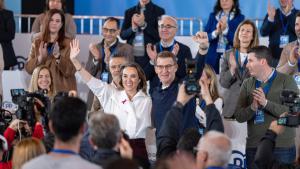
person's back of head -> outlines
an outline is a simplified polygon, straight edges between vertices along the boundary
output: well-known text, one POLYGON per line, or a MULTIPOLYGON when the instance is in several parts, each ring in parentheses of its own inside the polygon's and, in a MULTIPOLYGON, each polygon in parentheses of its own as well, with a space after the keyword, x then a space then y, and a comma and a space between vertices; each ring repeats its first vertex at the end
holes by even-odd
POLYGON ((113 149, 117 144, 121 138, 121 131, 118 119, 113 115, 109 114, 101 113, 99 113, 92 116, 90 122, 90 129, 89 127, 90 134, 90 138, 94 145, 98 147, 99 148, 109 149, 113 149))
POLYGON ((232 151, 232 147, 230 139, 223 133, 222 133, 215 131, 208 131, 200 140, 198 146, 198 152, 197 156, 204 156, 205 161, 204 162, 206 167, 211 166, 216 166, 223 167, 227 166, 228 163, 230 159, 232 151))
POLYGON ((199 140, 201 136, 197 129, 193 128, 189 128, 191 129, 186 130, 179 140, 177 146, 177 150, 182 151, 188 152, 192 154, 194 149, 194 147, 196 147, 199 140))
POLYGON ((18 144, 14 147, 12 161, 12 165, 14 169, 21 169, 22 165, 34 158, 42 154, 45 154, 46 152, 45 148, 41 140, 40 140, 36 138, 27 138, 23 139, 17 143, 18 144))
POLYGON ((55 102, 50 113, 50 127, 55 136, 56 139, 58 139, 63 142, 67 142, 71 140, 79 134, 80 130, 83 126, 85 121, 87 109, 86 105, 81 99, 73 97, 62 97, 62 98, 55 102))

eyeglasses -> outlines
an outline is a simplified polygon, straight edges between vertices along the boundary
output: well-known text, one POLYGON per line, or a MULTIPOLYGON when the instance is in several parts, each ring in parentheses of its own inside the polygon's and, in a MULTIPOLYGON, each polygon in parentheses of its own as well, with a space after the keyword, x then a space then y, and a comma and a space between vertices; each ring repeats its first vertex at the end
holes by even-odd
POLYGON ((166 24, 168 25, 166 25, 162 24, 157 26, 161 29, 163 29, 164 28, 170 30, 168 29, 176 28, 178 27, 171 25, 166 24))
POLYGON ((155 65, 155 67, 159 70, 163 70, 164 69, 169 70, 176 64, 171 65, 173 64, 170 64, 166 65, 155 65))
POLYGON ((121 64, 119 65, 111 65, 110 68, 113 69, 121 68, 121 64))
POLYGON ((102 28, 102 31, 105 33, 109 32, 111 34, 117 33, 115 32, 118 30, 114 29, 102 28))

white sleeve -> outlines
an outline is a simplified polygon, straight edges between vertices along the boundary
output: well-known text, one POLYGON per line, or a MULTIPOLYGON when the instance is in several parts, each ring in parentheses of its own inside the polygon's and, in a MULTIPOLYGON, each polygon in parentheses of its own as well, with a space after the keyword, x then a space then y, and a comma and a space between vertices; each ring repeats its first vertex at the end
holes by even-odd
POLYGON ((216 107, 216 108, 220 113, 221 114, 222 114, 223 106, 223 100, 221 98, 217 98, 219 99, 216 99, 214 103, 216 107))

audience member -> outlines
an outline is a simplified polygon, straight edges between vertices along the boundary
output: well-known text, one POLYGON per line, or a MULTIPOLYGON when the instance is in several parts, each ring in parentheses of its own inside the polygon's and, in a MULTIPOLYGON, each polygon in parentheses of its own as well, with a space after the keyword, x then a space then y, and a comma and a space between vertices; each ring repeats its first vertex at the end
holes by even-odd
POLYGON ((89 126, 90 137, 90 141, 96 151, 95 154, 91 161, 105 168, 111 162, 118 159, 122 158, 126 158, 131 159, 132 157, 132 150, 128 142, 123 138, 122 133, 118 120, 114 115, 102 113, 98 113, 91 117, 90 128, 89 126))
POLYGON ((12 164, 11 160, 7 161, 5 160, 7 159, 3 159, 4 155, 4 154, 8 152, 8 146, 6 138, 4 136, 0 135, 0 169, 10 169, 12 168, 12 164))
POLYGON ((139 0, 137 5, 130 8, 125 11, 124 21, 122 27, 121 34, 121 38, 126 41, 133 46, 133 54, 135 57, 135 61, 142 67, 144 72, 148 72, 144 69, 149 62, 146 51, 146 44, 151 43, 156 44, 160 40, 158 32, 158 27, 157 22, 158 24, 159 17, 165 14, 165 10, 155 4, 150 0, 139 0))
POLYGON ((54 87, 53 80, 53 76, 52 76, 50 71, 47 66, 43 65, 42 65, 35 68, 32 74, 31 80, 30 82, 28 91, 31 92, 35 92, 40 91, 44 93, 46 91, 42 91, 44 90, 48 91, 46 93, 48 97, 53 98, 56 93, 54 87))
POLYGON ((206 59, 206 63, 212 66, 217 74, 219 74, 220 60, 221 56, 225 51, 233 46, 233 41, 234 35, 239 24, 243 21, 245 17, 241 13, 239 6, 239 0, 217 0, 213 11, 210 15, 207 23, 205 27, 205 30, 208 34, 210 45, 206 59))
MULTIPOLYGON (((114 56, 110 58, 109 65, 108 64, 109 70, 109 72, 112 78, 110 85, 111 85, 116 88, 120 90, 122 90, 122 87, 120 86, 121 74, 120 70, 121 66, 122 65, 129 61, 128 60, 125 55, 121 52, 114 54, 114 56)), ((94 97, 92 107, 92 111, 97 111, 101 109, 102 107, 97 97, 95 95, 94 97)))
MULTIPOLYGON (((194 94, 188 95, 185 90, 185 84, 182 84, 179 89, 177 99, 174 104, 170 109, 167 114, 162 125, 161 129, 158 134, 157 141, 157 156, 160 157, 167 156, 171 154, 176 151, 176 146, 180 137, 180 129, 182 125, 183 113, 183 109, 185 104, 196 95, 194 94)), ((201 86, 201 95, 206 104, 204 111, 206 115, 206 128, 204 129, 199 126, 197 129, 201 135, 210 130, 215 130, 219 131, 224 132, 224 128, 220 114, 216 107, 214 103, 207 84, 200 80, 198 81, 201 86)), ((194 114, 196 112, 184 112, 186 113, 190 113, 194 114)))
POLYGON ((196 161, 197 165, 197 168, 203 168, 207 169, 214 168, 223 169, 227 168, 227 165, 230 159, 232 151, 232 144, 230 138, 226 135, 222 133, 215 131, 210 131, 207 133, 201 138, 197 147, 198 152, 197 153, 196 161))
POLYGON ((71 39, 75 38, 76 34, 76 25, 73 18, 71 14, 67 13, 66 12, 66 0, 46 0, 45 7, 45 12, 37 16, 33 23, 31 32, 34 34, 33 37, 39 36, 39 35, 42 31, 45 28, 42 28, 48 24, 44 22, 47 14, 46 14, 49 10, 54 9, 61 10, 65 13, 64 16, 65 19, 63 23, 64 23, 65 27, 64 26, 65 32, 65 36, 71 39))
POLYGON ((17 60, 15 54, 12 43, 12 41, 15 37, 15 22, 13 14, 13 12, 9 10, 5 9, 4 0, 0 0, 0 18, 1 16, 0 23, 0 42, 2 49, 3 54, 3 58, 1 58, 1 60, 3 59, 4 65, 4 69, 3 67, 0 69, 8 70, 13 66, 17 64, 17 60))
MULTIPOLYGON (((158 22, 160 42, 155 44, 156 45, 148 44, 147 45, 147 53, 149 57, 152 62, 153 63, 157 55, 157 53, 159 53, 163 51, 169 51, 173 53, 176 57, 178 67, 176 73, 176 78, 180 81, 185 77, 186 73, 186 68, 185 59, 192 59, 192 56, 191 51, 189 47, 175 40, 176 33, 178 28, 177 21, 175 18, 164 14, 158 22)), ((144 69, 147 76, 147 79, 150 80, 150 90, 149 92, 151 96, 153 88, 159 85, 159 79, 153 70, 153 64, 148 63, 148 66, 144 69)))
POLYGON ((23 139, 19 142, 15 146, 13 151, 12 164, 13 169, 21 169, 22 165, 34 158, 46 153, 46 151, 42 141, 36 138, 26 138, 24 139, 23 139))
MULTIPOLYGON (((218 82, 216 74, 211 66, 210 66, 206 64, 203 70, 200 80, 200 86, 202 87, 204 86, 208 88, 209 95, 210 95, 214 105, 221 115, 223 110, 223 100, 219 94, 218 87, 218 82)), ((202 126, 203 125, 205 129, 206 125, 206 115, 205 111, 206 105, 206 100, 202 97, 200 96, 199 104, 197 107, 196 112, 195 114, 202 126)))
POLYGON ((34 69, 38 66, 42 65, 46 65, 49 69, 53 77, 54 88, 56 89, 56 92, 73 90, 77 90, 76 85, 75 73, 75 69, 71 62, 69 57, 70 47, 69 48, 70 40, 65 36, 64 27, 65 27, 64 23, 65 18, 61 10, 53 9, 48 11, 45 20, 45 26, 40 36, 37 37, 32 44, 30 53, 28 59, 25 64, 25 70, 30 74, 32 74, 34 69))
POLYGON ((122 65, 121 70, 121 79, 120 84, 124 90, 119 90, 112 86, 100 80, 93 77, 84 69, 80 63, 76 58, 80 51, 79 46, 79 41, 74 39, 70 45, 71 49, 70 58, 74 65, 77 71, 83 80, 98 98, 100 102, 103 107, 105 113, 114 114, 118 119, 122 130, 124 130, 129 136, 131 145, 133 148, 134 157, 138 159, 143 167, 148 168, 149 164, 145 144, 146 130, 151 124, 151 118, 150 116, 152 103, 150 97, 146 93, 146 79, 145 75, 143 71, 138 64, 134 63, 129 63, 122 65))
POLYGON ((280 6, 280 8, 276 9, 270 4, 270 1, 268 1, 268 6, 267 13, 262 24, 260 32, 262 36, 268 36, 269 38, 269 47, 272 51, 272 56, 273 60, 270 66, 275 67, 276 67, 280 58, 280 55, 282 51, 282 48, 288 44, 288 43, 293 41, 297 39, 296 37, 295 30, 294 32, 296 14, 298 10, 294 8, 293 1, 295 0, 279 0, 280 6))
POLYGON ((224 106, 222 115, 226 118, 234 118, 233 115, 238 101, 238 97, 240 90, 240 88, 244 80, 250 77, 249 71, 246 67, 248 60, 248 50, 255 46, 259 45, 258 31, 254 23, 250 20, 246 20, 240 23, 235 33, 233 44, 233 49, 226 51, 224 55, 220 73, 220 79, 219 79, 221 86, 228 89, 224 91, 224 106))
MULTIPOLYGON (((281 91, 285 89, 291 90, 298 93, 298 89, 294 80, 292 77, 278 72, 270 66, 272 61, 272 53, 267 47, 263 46, 254 47, 249 51, 247 67, 251 76, 251 77, 243 82, 238 100, 237 107, 234 116, 238 122, 247 122, 248 135, 246 145, 246 152, 247 168, 253 168, 252 165, 259 141, 264 135, 272 121, 277 119, 282 113, 288 111, 288 107, 281 104, 280 97, 281 91)), ((275 151, 274 149, 276 159, 284 163, 292 163, 295 159, 296 154, 295 143, 295 128, 287 128, 282 135, 278 136, 275 151)))
MULTIPOLYGON (((277 121, 273 121, 270 125, 269 129, 268 129, 263 137, 260 141, 257 147, 257 151, 255 155, 254 166, 255 169, 276 169, 295 168, 297 164, 287 164, 281 163, 277 160, 274 158, 274 154, 273 154, 276 142, 276 140, 277 136, 283 133, 285 129, 285 126, 277 125, 277 121)), ((285 112, 283 115, 285 114, 286 116, 285 112)), ((297 166, 300 167, 300 165, 297 166)))
MULTIPOLYGON (((114 57, 118 53, 122 53, 126 60, 130 61, 134 61, 133 52, 132 46, 119 42, 118 37, 120 33, 120 23, 119 19, 113 17, 109 17, 105 19, 104 24, 102 28, 102 33, 103 39, 100 43, 94 44, 90 44, 89 51, 89 58, 86 67, 87 71, 93 76, 103 81, 110 82, 112 81, 109 69, 109 64, 110 58, 114 57)), ((88 97, 87 103, 88 105, 88 109, 90 109, 92 104, 93 96, 92 92, 90 90, 88 97)))
POLYGON ((50 114, 49 117, 50 118, 49 125, 50 130, 55 134, 55 140, 54 147, 51 152, 45 155, 42 155, 24 164, 23 169, 32 169, 41 168, 48 169, 57 168, 55 169, 66 168, 80 169, 84 168, 95 169, 102 167, 100 167, 89 162, 83 159, 78 155, 79 151, 80 142, 82 138, 84 130, 84 123, 86 115, 87 108, 85 103, 81 100, 77 98, 65 96, 55 102, 50 114))
POLYGON ((296 14, 295 25, 294 29, 297 37, 297 40, 293 41, 289 43, 283 48, 280 58, 277 68, 278 71, 284 73, 292 75, 297 74, 299 73, 300 65, 299 61, 300 53, 300 29, 300 11, 296 14))

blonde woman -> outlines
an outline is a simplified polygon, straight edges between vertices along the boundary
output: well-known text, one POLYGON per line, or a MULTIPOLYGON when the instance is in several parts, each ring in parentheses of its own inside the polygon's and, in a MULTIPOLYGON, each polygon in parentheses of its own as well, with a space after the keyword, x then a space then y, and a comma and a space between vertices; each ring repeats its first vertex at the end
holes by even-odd
POLYGON ((45 147, 44 146, 40 139, 34 138, 26 138, 17 143, 17 144, 14 148, 12 160, 12 165, 13 169, 21 169, 22 165, 34 158, 38 156, 46 153, 45 147))
MULTIPOLYGON (((208 92, 207 95, 210 95, 211 103, 212 101, 214 105, 215 104, 216 109, 218 110, 221 115, 222 113, 223 99, 220 97, 218 89, 218 82, 216 74, 212 67, 206 64, 204 67, 202 74, 200 78, 199 83, 201 87, 201 92, 208 92)), ((196 107, 196 116, 199 120, 200 123, 205 127, 206 127, 206 116, 204 110, 205 109, 207 104, 205 100, 202 98, 200 98, 199 102, 199 106, 196 107)))
POLYGON ((224 93, 224 106, 222 115, 226 118, 233 118, 233 116, 237 102, 240 90, 240 86, 241 86, 244 80, 250 76, 248 71, 246 67, 248 55, 248 50, 255 46, 259 45, 258 31, 254 23, 249 20, 244 20, 238 27, 235 33, 233 45, 233 49, 226 51, 224 56, 220 74, 220 83, 222 87, 228 89, 224 93))

